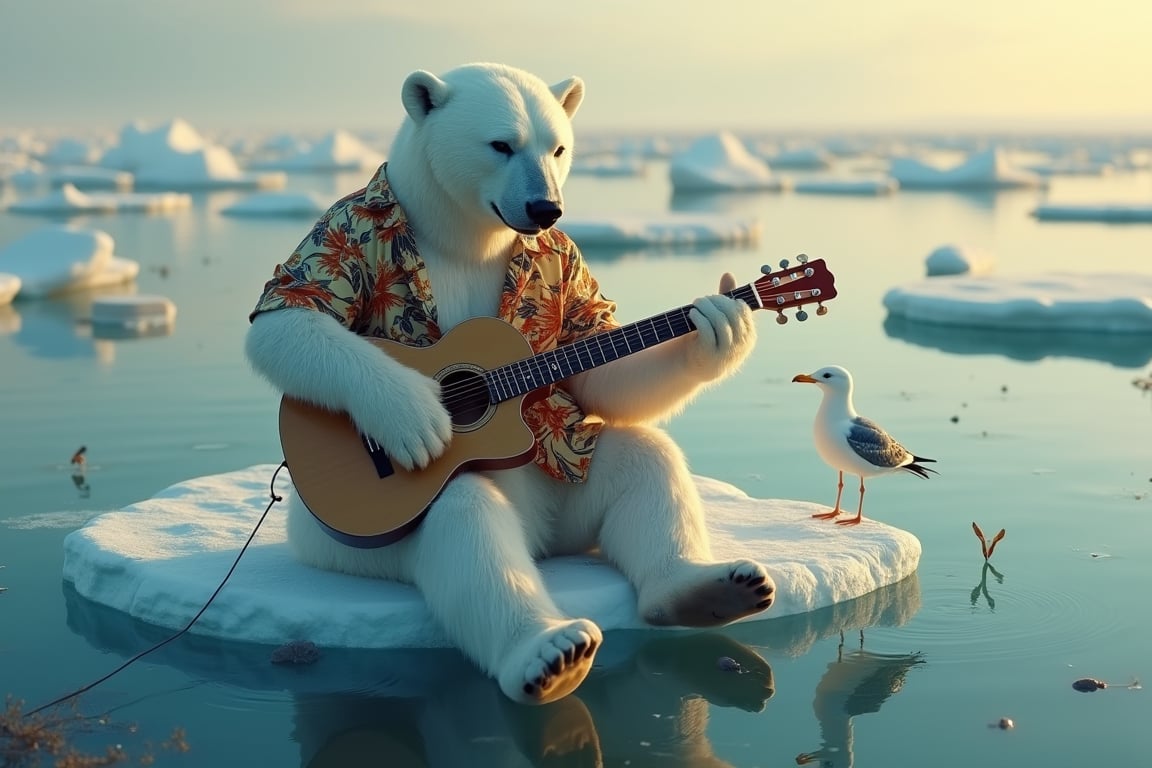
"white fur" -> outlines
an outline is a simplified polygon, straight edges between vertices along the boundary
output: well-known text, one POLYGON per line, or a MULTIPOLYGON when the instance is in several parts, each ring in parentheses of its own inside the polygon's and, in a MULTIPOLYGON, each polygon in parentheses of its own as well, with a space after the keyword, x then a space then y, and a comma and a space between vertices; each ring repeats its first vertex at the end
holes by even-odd
MULTIPOLYGON (((587 411, 607 420, 585 484, 557 483, 533 465, 492 473, 467 473, 451 481, 416 531, 394 545, 376 549, 349 548, 324 533, 301 503, 289 510, 289 539, 298 558, 317 567, 414 583, 453 641, 515 700, 535 702, 522 688, 551 663, 570 664, 573 648, 592 650, 601 642, 600 630, 589 621, 563 615, 544 589, 534 560, 550 555, 598 549, 636 585, 640 613, 658 625, 683 621, 718 624, 761 609, 747 582, 773 587, 763 568, 752 562, 713 563, 699 499, 682 453, 666 434, 644 423, 680 409, 701 387, 736 370, 756 341, 750 310, 740 303, 719 295, 697 299, 691 317, 699 331, 576 377, 567 383, 587 411)), ((428 269, 440 326, 445 332, 467 318, 495 314, 516 229, 536 228, 526 204, 541 200, 562 207, 561 187, 568 174, 573 137, 570 120, 583 98, 583 84, 573 77, 550 88, 528 73, 498 65, 469 65, 439 77, 417 71, 406 80, 401 97, 409 115, 389 152, 389 181, 407 216, 428 269), (513 155, 492 148, 491 142, 506 142, 513 155)), ((452 433, 434 380, 393 362, 331 318, 304 308, 258 314, 248 334, 247 354, 256 369, 282 392, 347 412, 364 432, 376 438, 402 467, 422 466, 441 452, 452 433)))

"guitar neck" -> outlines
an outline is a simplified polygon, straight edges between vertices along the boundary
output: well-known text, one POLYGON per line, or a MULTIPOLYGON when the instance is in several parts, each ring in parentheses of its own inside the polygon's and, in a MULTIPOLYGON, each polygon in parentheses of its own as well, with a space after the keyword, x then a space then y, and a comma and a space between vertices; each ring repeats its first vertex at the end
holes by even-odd
MULTIPOLYGON (((552 350, 486 371, 484 375, 491 403, 501 402, 520 396, 583 372, 689 333, 696 329, 689 317, 690 306, 683 306, 675 309, 567 344, 552 350)), ((753 310, 762 308, 760 298, 753 285, 746 285, 725 293, 729 297, 743 301, 753 310)))

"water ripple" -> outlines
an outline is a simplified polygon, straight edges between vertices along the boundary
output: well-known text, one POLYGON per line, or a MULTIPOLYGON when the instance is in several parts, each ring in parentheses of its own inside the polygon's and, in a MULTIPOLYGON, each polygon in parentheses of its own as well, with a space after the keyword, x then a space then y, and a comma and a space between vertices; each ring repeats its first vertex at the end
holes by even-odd
POLYGON ((1096 642, 1106 642, 1124 625, 1125 613, 1120 605, 1107 603, 1088 592, 1075 592, 1048 584, 996 579, 995 570, 989 569, 969 587, 958 586, 940 590, 901 632, 911 645, 926 651, 932 648, 935 660, 944 663, 1002 660, 1030 657, 1057 658, 1079 654, 1096 642))

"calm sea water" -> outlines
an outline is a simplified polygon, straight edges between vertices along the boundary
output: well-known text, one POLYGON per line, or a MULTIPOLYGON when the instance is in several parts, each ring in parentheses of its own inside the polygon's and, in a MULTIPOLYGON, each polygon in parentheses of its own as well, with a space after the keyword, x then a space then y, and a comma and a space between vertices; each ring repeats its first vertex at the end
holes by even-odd
MULTIPOLYGON (((1152 227, 1038 223, 1028 215, 1039 194, 905 193, 879 198, 778 194, 672 199, 662 165, 641 179, 571 178, 566 195, 572 215, 695 209, 759 216, 765 233, 758 247, 683 251, 587 252, 605 293, 619 302, 621 320, 639 319, 712 291, 723 270, 750 281, 762 265, 803 252, 828 260, 840 293, 826 317, 780 327, 762 312, 759 349, 739 375, 705 394, 669 425, 697 472, 733 483, 755 496, 832 502, 836 475, 818 460, 809 435, 819 394, 790 383, 792 376, 828 364, 846 365, 857 377, 856 404, 913 449, 939 460, 938 478, 882 477, 869 483, 866 515, 913 532, 924 544, 919 572, 903 583, 833 609, 687 637, 656 633, 611 633, 592 675, 577 695, 550 707, 528 710, 505 706, 493 686, 453 652, 329 653, 319 667, 288 671, 268 664, 267 650, 184 637, 81 697, 82 713, 110 712, 111 723, 79 738, 90 749, 118 741, 135 752, 182 726, 192 747, 184 756, 160 752, 160 765, 405 766, 493 765, 793 766, 802 753, 827 766, 1152 765, 1146 736, 1152 693, 1121 686, 1152 675, 1146 593, 1152 581, 1152 399, 1131 384, 1152 366, 1152 340, 944 331, 887 322, 880 300, 889 286, 921 277, 925 255, 944 242, 970 243, 994 251, 1001 271, 1146 272, 1152 252, 1152 227), (987 568, 970 525, 1008 532, 987 568), (1070 687, 1081 676, 1119 685, 1090 695, 1070 687), (717 670, 720 655, 739 660, 747 675, 717 670), (1016 722, 1010 732, 989 726, 1004 716, 1016 722)), ((279 460, 275 394, 250 372, 241 354, 246 315, 275 263, 290 253, 311 222, 235 220, 218 214, 236 193, 198 195, 193 211, 167 216, 85 217, 75 222, 110 232, 120 255, 142 262, 135 291, 168 295, 180 308, 173 334, 155 339, 95 339, 83 322, 91 295, 0 308, 0 566, 0 690, 35 706, 94 679, 167 634, 90 604, 61 582, 62 539, 90 516, 140 500, 184 479, 279 460), (69 456, 87 444, 91 467, 82 488, 71 479, 69 456)), ((1152 178, 1147 173, 1055 181, 1054 198, 1152 199, 1152 178)), ((289 187, 338 196, 363 184, 366 174, 291 178, 289 187)), ((0 213, 0 244, 45 224, 45 220, 0 213)))

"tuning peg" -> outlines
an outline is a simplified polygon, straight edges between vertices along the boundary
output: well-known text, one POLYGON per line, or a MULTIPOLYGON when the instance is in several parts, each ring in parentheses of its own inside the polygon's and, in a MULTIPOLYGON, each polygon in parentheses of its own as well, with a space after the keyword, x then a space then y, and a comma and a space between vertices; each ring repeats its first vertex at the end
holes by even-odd
POLYGON ((789 260, 787 259, 782 259, 779 263, 780 268, 783 269, 787 269, 789 265, 789 260))
POLYGON ((805 310, 801 309, 797 311, 796 316, 797 320, 801 322, 808 320, 808 314, 805 310))
POLYGON ((781 325, 785 324, 789 321, 787 317, 781 310, 776 317, 776 322, 781 325))
POLYGON ((773 273, 773 266, 766 264, 761 266, 761 270, 762 274, 767 275, 773 273))
POLYGON ((806 254, 802 253, 797 255, 796 260, 801 264, 806 264, 809 258, 806 254))
POLYGON ((828 312, 828 308, 821 303, 820 303, 815 313, 819 316, 825 316, 828 312))

